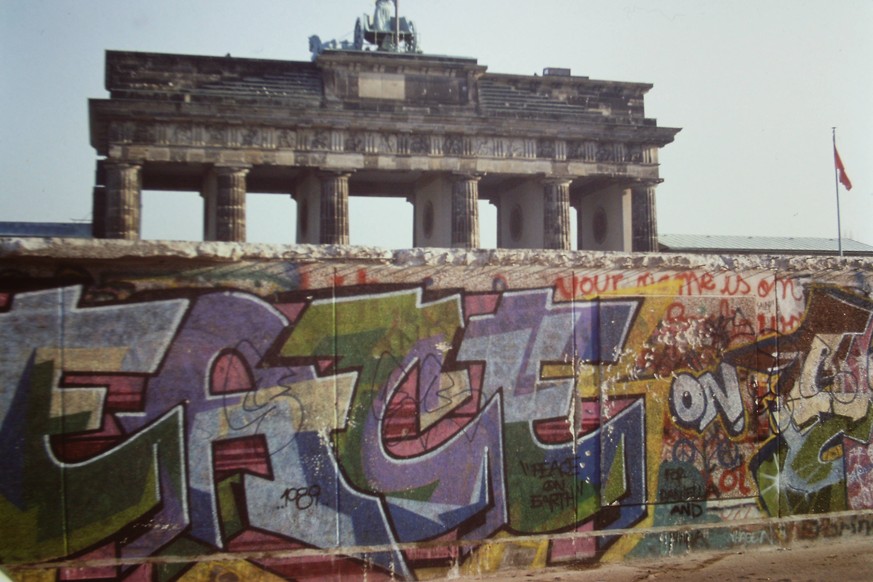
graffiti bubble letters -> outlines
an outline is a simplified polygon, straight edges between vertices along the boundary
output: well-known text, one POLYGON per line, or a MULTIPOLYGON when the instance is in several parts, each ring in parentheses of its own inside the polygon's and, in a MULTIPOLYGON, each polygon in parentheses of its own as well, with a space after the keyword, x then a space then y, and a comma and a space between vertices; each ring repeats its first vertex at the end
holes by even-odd
POLYGON ((670 406, 677 423, 686 428, 702 431, 720 414, 728 431, 735 436, 741 434, 745 426, 745 417, 736 369, 732 366, 722 363, 716 374, 708 372, 696 378, 688 373, 681 374, 673 381, 670 391, 670 406))

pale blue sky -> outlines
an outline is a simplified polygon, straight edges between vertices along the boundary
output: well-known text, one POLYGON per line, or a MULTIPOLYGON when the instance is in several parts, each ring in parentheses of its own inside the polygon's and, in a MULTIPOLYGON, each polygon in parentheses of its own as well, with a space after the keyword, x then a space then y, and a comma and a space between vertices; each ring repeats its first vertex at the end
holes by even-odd
MULTIPOLYGON (((659 231, 673 233, 835 237, 836 223, 831 127, 838 126, 838 147, 855 188, 841 192, 844 235, 873 245, 873 0, 541 0, 523 5, 502 0, 401 0, 401 12, 416 22, 425 52, 477 58, 493 72, 532 74, 550 66, 571 68, 574 74, 596 78, 655 83, 647 98, 647 114, 664 126, 683 127, 675 142, 662 150, 661 185, 658 190, 659 231)), ((0 220, 64 221, 90 218, 95 153, 88 141, 87 98, 103 98, 104 50, 131 50, 308 61, 308 35, 350 39, 356 17, 373 11, 373 0, 293 1, 289 0, 0 0, 0 220)), ((408 203, 361 204, 353 199, 352 243, 402 247, 411 244, 408 203)), ((169 195, 146 193, 144 230, 147 236, 196 237, 200 232, 199 198, 195 194, 169 195), (165 216, 156 210, 167 204, 174 210, 165 216)), ((254 196, 250 202, 249 239, 291 242, 293 206, 285 197, 254 196)), ((492 214, 483 216, 483 239, 493 241, 492 214)))

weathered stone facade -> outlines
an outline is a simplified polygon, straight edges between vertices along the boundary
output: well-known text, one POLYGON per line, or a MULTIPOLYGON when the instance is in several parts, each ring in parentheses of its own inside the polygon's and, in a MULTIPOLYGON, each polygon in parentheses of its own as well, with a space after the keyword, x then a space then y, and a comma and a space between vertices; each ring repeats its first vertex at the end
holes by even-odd
POLYGON ((140 189, 200 191, 204 197, 204 239, 245 241, 245 192, 290 194, 298 201, 298 243, 348 244, 348 196, 401 196, 415 204, 415 245, 478 247, 477 201, 482 198, 498 206, 498 232, 513 230, 518 236, 499 236, 499 247, 571 248, 569 214, 572 206, 579 214, 579 249, 656 251, 654 188, 660 182, 657 151, 672 140, 678 129, 662 128, 644 115, 644 96, 651 85, 591 80, 585 77, 492 75, 475 60, 423 55, 327 50, 312 63, 108 51, 105 78, 110 97, 90 102, 91 142, 100 157, 94 201, 95 236, 107 238, 139 239, 140 189), (632 234, 607 244, 583 243, 595 212, 586 201, 606 191, 621 200, 606 222, 608 227, 632 234), (513 227, 510 223, 515 205, 523 206, 513 227), (426 229, 426 212, 434 224, 451 226, 426 229))

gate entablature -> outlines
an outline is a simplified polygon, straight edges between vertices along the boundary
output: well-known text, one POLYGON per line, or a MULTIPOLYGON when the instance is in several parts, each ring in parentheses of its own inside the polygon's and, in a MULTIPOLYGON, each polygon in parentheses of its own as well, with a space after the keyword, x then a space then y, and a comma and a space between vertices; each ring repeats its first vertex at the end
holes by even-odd
MULTIPOLYGON (((104 159, 95 192, 95 235, 138 238, 138 218, 118 216, 136 205, 140 188, 215 190, 216 168, 237 167, 246 171, 233 173, 233 200, 240 201, 239 190, 293 194, 298 199, 320 198, 307 208, 333 216, 344 216, 319 201, 323 190, 308 177, 311 173, 350 172, 349 188, 333 187, 339 205, 344 195, 356 195, 354 172, 366 172, 368 191, 377 191, 380 175, 388 185, 397 183, 397 173, 416 176, 405 195, 418 206, 418 184, 435 212, 447 212, 450 219, 436 224, 468 225, 469 233, 444 233, 439 240, 462 246, 477 246, 476 216, 454 216, 460 209, 474 207, 479 188, 489 188, 503 177, 530 182, 519 196, 532 197, 543 215, 564 217, 563 210, 546 212, 547 199, 564 206, 577 199, 541 185, 547 179, 568 179, 568 190, 599 177, 616 187, 628 183, 659 183, 658 149, 671 142, 678 130, 660 127, 644 115, 643 98, 651 85, 590 80, 584 77, 493 75, 473 59, 407 54, 327 50, 312 63, 108 51, 106 80, 110 98, 91 100, 91 143, 104 159), (435 199, 457 197, 459 174, 480 176, 481 180, 464 185, 465 204, 433 204, 435 199), (304 195, 301 183, 314 190, 304 195)), ((204 236, 240 237, 245 228, 216 225, 222 220, 245 221, 244 197, 241 208, 210 218, 208 207, 204 236)), ((347 215, 338 230, 327 225, 324 232, 339 232, 335 239, 299 240, 303 242, 347 242, 347 215)), ((565 244, 569 237, 563 235, 539 241, 539 245, 565 244)), ((629 214, 654 217, 653 211, 629 214)), ((489 199, 501 197, 491 189, 489 199)), ((311 219, 325 224, 320 215, 311 219)), ((513 245, 511 236, 502 244, 513 245)))

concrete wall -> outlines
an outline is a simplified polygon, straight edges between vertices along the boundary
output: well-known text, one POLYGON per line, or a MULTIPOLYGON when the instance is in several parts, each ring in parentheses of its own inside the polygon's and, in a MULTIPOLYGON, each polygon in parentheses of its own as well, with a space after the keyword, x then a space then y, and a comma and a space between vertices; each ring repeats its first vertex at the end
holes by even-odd
POLYGON ((872 261, 834 259, 713 257, 510 251, 387 251, 333 247, 275 247, 213 243, 181 244, 0 239, 0 561, 13 579, 211 580, 216 579, 422 579, 598 560, 619 560, 698 549, 730 549, 846 535, 868 535, 873 521, 873 462, 871 397, 872 261))

